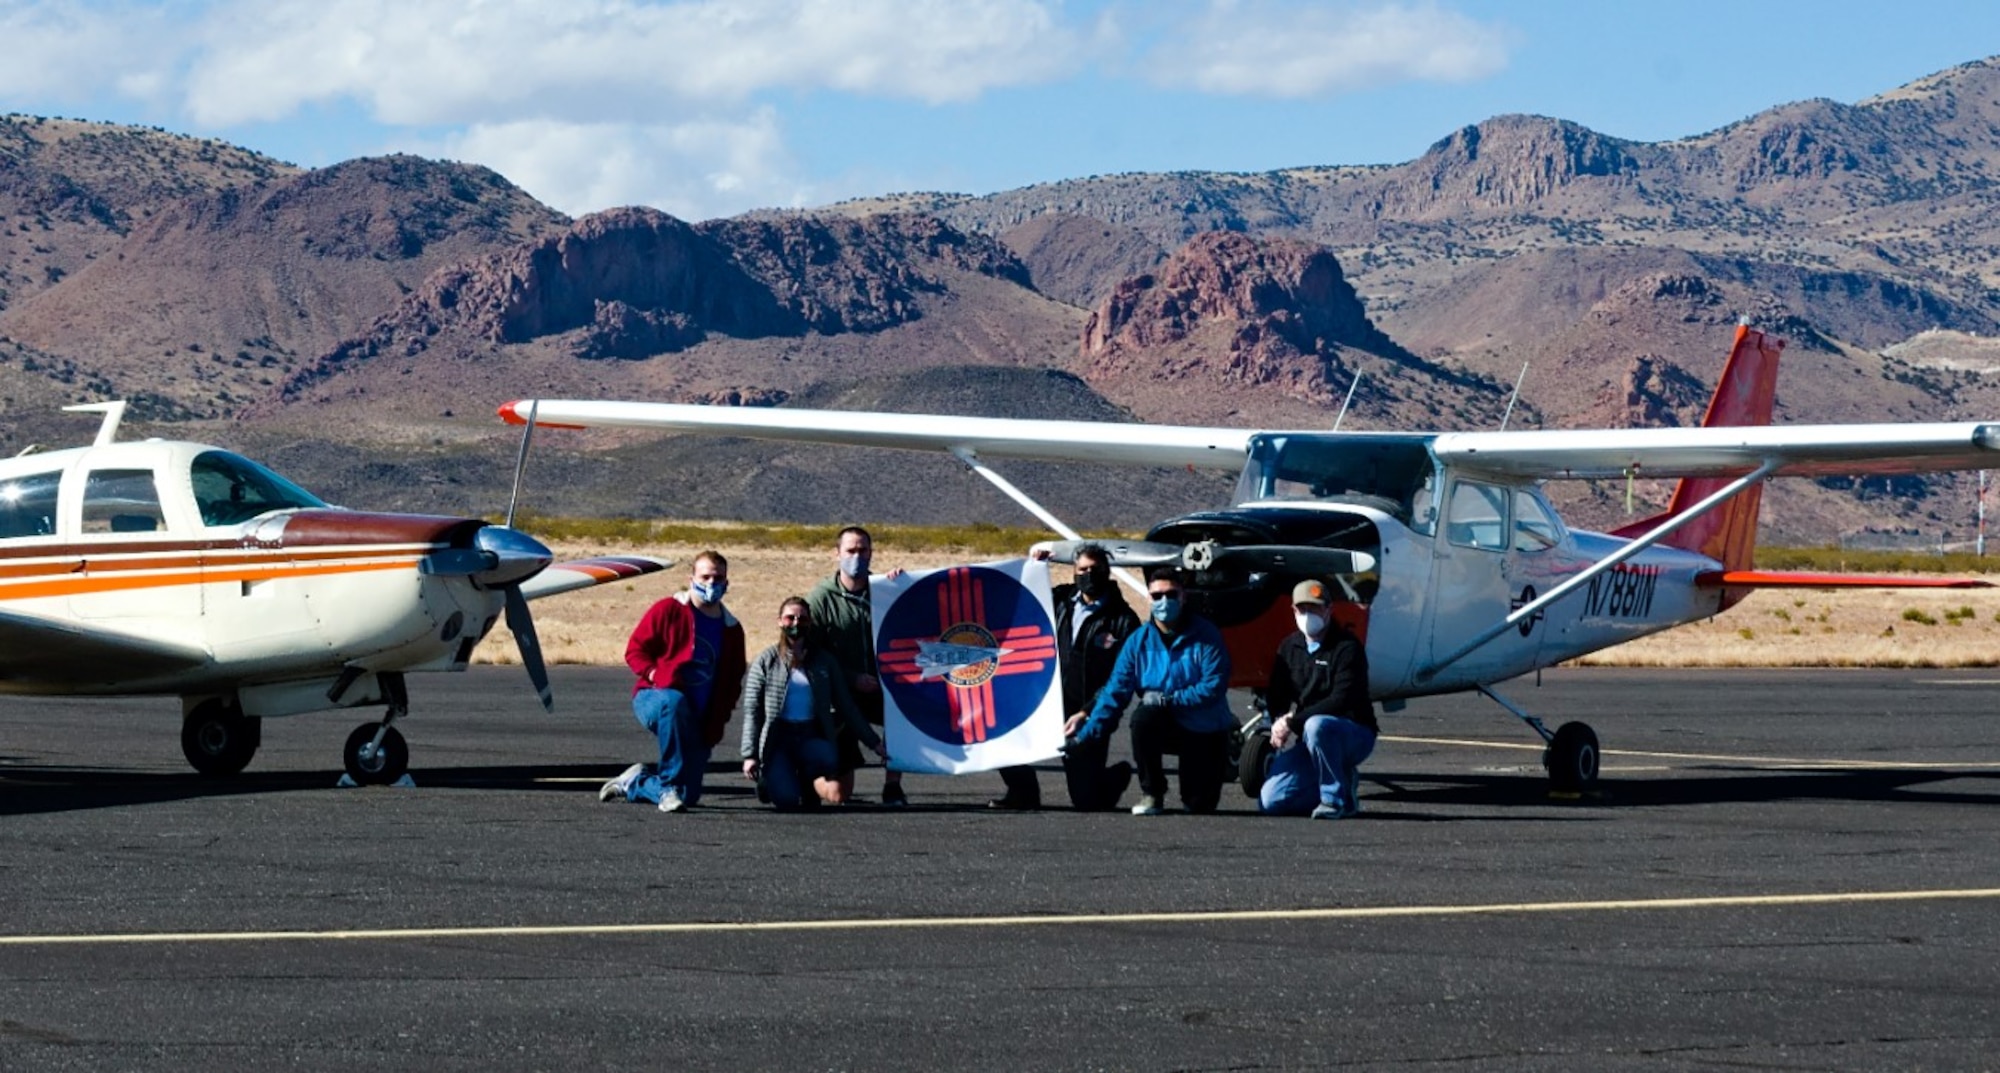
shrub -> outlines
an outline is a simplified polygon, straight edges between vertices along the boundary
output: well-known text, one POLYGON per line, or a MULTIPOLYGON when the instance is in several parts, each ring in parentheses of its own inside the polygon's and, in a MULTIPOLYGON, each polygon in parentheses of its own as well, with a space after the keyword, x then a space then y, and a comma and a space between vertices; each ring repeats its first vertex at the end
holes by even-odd
POLYGON ((1937 619, 1919 608, 1907 608, 1902 613, 1901 618, 1905 621, 1918 623, 1928 626, 1934 626, 1938 623, 1937 619))

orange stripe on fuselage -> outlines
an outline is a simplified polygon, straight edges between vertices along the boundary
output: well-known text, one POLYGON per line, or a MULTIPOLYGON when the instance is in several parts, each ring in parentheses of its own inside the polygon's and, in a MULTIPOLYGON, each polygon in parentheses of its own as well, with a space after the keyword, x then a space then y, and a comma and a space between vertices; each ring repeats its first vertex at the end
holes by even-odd
POLYGON ((23 599, 173 587, 177 586, 321 576, 409 569, 418 563, 421 557, 407 555, 383 560, 377 552, 373 561, 352 561, 359 557, 351 554, 321 557, 303 562, 292 561, 289 556, 264 564, 241 563, 232 569, 177 569, 121 564, 115 570, 91 565, 79 571, 77 564, 48 580, 0 583, 0 600, 23 599))

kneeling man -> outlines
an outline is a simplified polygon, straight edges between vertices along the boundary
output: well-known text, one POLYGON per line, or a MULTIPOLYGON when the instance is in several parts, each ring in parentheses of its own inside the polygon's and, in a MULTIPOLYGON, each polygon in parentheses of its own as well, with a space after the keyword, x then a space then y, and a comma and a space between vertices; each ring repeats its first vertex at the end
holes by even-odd
POLYGON ((1287 636, 1278 649, 1265 694, 1269 711, 1274 713, 1270 767, 1260 793, 1260 808, 1267 813, 1337 820, 1358 813, 1358 765, 1372 753, 1379 728, 1369 699, 1366 655, 1362 643, 1330 617, 1326 585, 1307 579, 1294 587, 1293 602, 1298 631, 1287 636))

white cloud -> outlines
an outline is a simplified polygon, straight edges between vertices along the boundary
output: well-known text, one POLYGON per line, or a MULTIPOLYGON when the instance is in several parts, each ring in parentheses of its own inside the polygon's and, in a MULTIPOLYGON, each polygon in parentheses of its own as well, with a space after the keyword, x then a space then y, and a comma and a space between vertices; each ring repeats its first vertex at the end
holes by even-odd
POLYGON ((183 51, 175 41, 182 36, 164 10, 143 7, 106 9, 75 4, 54 5, 0 0, 0 43, 4 43, 6 61, 0 64, 0 94, 15 101, 88 102, 110 85, 127 98, 148 99, 170 82, 173 66, 183 51))
POLYGON ((573 216, 617 206, 643 203, 692 221, 733 214, 757 207, 792 207, 804 204, 812 192, 796 179, 796 166, 786 153, 775 113, 768 107, 731 119, 697 119, 675 124, 575 124, 541 120, 476 124, 434 146, 411 148, 426 155, 473 162, 495 169, 541 201, 573 216))
POLYGON ((1142 61, 1155 82, 1220 94, 1298 98, 1315 97, 1408 81, 1463 82, 1491 76, 1504 68, 1515 36, 1503 26, 1483 23, 1434 3, 1341 4, 1283 3, 1276 0, 1213 0, 1201 17, 1173 27, 1142 61))
POLYGON ((420 125, 471 123, 528 115, 584 122, 611 115, 630 120, 668 108, 712 101, 734 105, 764 91, 825 89, 936 102, 971 99, 996 88, 1049 81, 1074 71, 1084 59, 1084 37, 1043 0, 707 0, 654 4, 591 0, 552 5, 531 0, 483 0, 477 3, 412 3, 407 0, 227 0, 207 18, 204 44, 191 63, 186 106, 199 121, 222 125, 283 117, 309 104, 338 98, 357 100, 383 122, 420 125))

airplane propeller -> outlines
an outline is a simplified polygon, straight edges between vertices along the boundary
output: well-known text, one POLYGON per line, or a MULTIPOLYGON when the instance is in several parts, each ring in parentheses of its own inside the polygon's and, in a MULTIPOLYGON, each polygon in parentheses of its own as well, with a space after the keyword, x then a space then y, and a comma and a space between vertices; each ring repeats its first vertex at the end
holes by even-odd
POLYGON ((525 668, 544 708, 553 711, 553 696, 547 669, 522 584, 553 563, 554 555, 541 541, 506 526, 486 525, 475 532, 471 548, 454 548, 432 553, 420 563, 419 570, 426 575, 467 577, 480 589, 503 592, 506 622, 515 639, 525 668))

